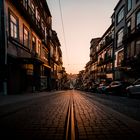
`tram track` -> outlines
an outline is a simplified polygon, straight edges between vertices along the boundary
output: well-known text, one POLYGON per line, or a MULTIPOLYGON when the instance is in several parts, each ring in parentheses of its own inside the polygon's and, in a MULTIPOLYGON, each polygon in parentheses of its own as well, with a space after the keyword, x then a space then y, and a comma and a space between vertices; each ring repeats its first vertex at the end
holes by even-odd
POLYGON ((70 98, 67 114, 66 121, 65 129, 66 127, 65 132, 65 139, 68 140, 75 140, 76 138, 75 139, 76 136, 75 131, 76 133, 75 126, 75 121, 74 110, 74 106, 72 94, 70 98))

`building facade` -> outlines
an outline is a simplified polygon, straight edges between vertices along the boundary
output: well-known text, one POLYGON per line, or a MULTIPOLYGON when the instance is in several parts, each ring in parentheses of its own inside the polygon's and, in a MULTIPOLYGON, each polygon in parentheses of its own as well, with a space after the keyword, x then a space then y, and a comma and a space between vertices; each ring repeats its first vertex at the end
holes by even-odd
POLYGON ((124 60, 122 64, 123 68, 124 66, 124 71, 127 77, 127 79, 132 79, 130 80, 137 79, 139 76, 140 78, 140 72, 139 74, 140 68, 140 0, 128 0, 127 3, 126 9, 125 26, 125 30, 124 34, 123 43, 125 47, 125 51, 124 60))
POLYGON ((101 38, 93 38, 90 43, 90 54, 91 68, 91 72, 90 73, 92 81, 96 81, 97 77, 97 66, 98 58, 97 47, 99 43, 100 39, 101 38))
POLYGON ((102 81, 113 80, 113 55, 114 39, 114 24, 112 24, 106 31, 102 37, 101 38, 97 46, 97 53, 98 57, 97 66, 97 77, 98 81, 102 81))
MULTIPOLYGON (((95 43, 93 38, 91 42, 90 52, 91 70, 93 74, 94 72, 94 79, 95 81, 108 80, 108 79, 113 80, 124 80, 133 81, 138 78, 140 77, 140 72, 139 74, 140 68, 140 0, 120 0, 117 4, 111 17, 112 19, 112 23, 109 28, 108 28, 100 39, 98 43, 95 43)), ((92 77, 91 75, 90 73, 90 77, 92 77)), ((87 71, 87 69, 84 70, 87 71)))
POLYGON ((54 90, 61 89, 61 85, 62 73, 62 64, 63 66, 62 57, 62 52, 60 48, 60 46, 61 46, 56 32, 54 31, 52 31, 52 39, 50 41, 50 57, 51 73, 51 89, 54 90))
POLYGON ((140 77, 139 70, 140 70, 139 65, 140 56, 139 58, 140 48, 140 37, 139 33, 140 15, 140 1, 138 0, 120 0, 116 6, 114 10, 114 14, 115 14, 114 18, 115 24, 115 41, 114 39, 115 45, 115 63, 115 76, 114 74, 115 79, 124 79, 132 81, 137 78, 140 77), (135 72, 135 76, 134 74, 135 72))
POLYGON ((121 64, 124 58, 124 46, 123 41, 124 31, 125 21, 126 9, 126 5, 125 0, 120 0, 114 9, 114 36, 115 34, 114 39, 114 53, 115 57, 114 66, 114 79, 122 79, 124 75, 124 74, 121 68, 121 64))
MULTIPOLYGON (((0 53, 0 66, 0 82, 1 92, 11 94, 26 92, 32 92, 46 90, 51 90, 51 70, 50 49, 50 40, 54 40, 52 37, 52 18, 46 0, 17 0, 19 1, 11 0, 1 0, 0 7, 1 12, 0 33, 1 40, 0 53)), ((61 59, 60 61, 61 65, 62 63, 61 59)), ((60 53, 61 54, 60 50, 58 49, 60 53)))

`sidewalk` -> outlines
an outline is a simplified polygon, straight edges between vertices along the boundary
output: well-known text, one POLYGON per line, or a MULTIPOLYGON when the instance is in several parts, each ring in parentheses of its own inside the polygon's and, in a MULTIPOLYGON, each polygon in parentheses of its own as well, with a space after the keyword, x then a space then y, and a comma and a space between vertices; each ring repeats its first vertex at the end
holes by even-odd
POLYGON ((0 106, 3 106, 15 103, 29 100, 34 99, 40 97, 42 97, 50 95, 57 93, 64 92, 62 91, 52 91, 48 92, 44 91, 46 92, 39 92, 29 93, 14 95, 5 95, 7 96, 3 95, 0 95, 0 106))

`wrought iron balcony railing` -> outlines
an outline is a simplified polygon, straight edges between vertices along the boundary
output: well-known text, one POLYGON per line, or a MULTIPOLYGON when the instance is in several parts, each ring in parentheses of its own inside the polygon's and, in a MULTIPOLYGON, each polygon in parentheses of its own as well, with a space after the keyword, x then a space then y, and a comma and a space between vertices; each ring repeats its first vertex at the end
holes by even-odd
MULTIPOLYGON (((45 38, 45 31, 42 26, 41 23, 41 19, 39 22, 38 19, 36 17, 35 12, 28 3, 24 0, 17 0, 19 1, 12 0, 12 2, 21 13, 22 15, 26 20, 39 36, 43 39, 45 38)), ((47 21, 46 19, 45 21, 47 21)))
POLYGON ((124 36, 123 39, 123 43, 128 43, 134 40, 138 37, 140 36, 140 24, 138 25, 134 28, 133 29, 128 31, 124 36))

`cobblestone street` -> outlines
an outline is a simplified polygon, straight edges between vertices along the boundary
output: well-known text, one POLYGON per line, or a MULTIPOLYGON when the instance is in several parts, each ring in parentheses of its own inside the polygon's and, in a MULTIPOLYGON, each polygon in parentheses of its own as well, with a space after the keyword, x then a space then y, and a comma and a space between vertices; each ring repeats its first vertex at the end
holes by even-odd
POLYGON ((31 98, 27 100, 2 104, 0 106, 0 126, 1 128, 0 139, 3 140, 9 137, 13 139, 17 138, 21 140, 22 139, 35 139, 39 140, 62 139, 60 140, 66 139, 87 140, 87 139, 91 140, 95 139, 96 140, 124 140, 122 139, 133 140, 138 139, 139 136, 140 122, 135 120, 116 111, 107 106, 104 105, 95 99, 97 98, 93 96, 89 98, 85 93, 79 91, 71 90, 68 91, 59 92, 51 93, 47 93, 42 96, 37 96, 37 98, 31 98))

